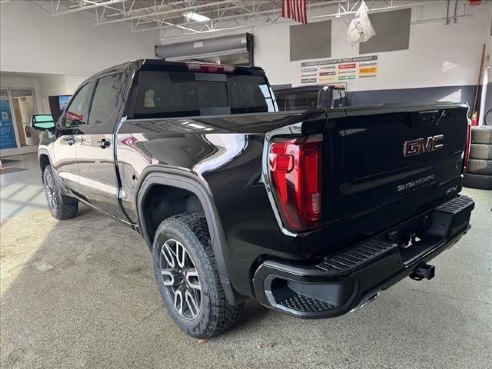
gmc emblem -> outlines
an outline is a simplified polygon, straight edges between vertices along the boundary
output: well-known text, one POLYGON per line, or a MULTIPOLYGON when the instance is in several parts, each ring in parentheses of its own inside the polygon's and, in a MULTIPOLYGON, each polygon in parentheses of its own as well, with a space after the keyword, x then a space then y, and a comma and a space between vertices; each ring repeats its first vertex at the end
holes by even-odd
POLYGON ((403 144, 403 156, 406 157, 418 155, 429 152, 432 152, 440 150, 443 148, 444 135, 438 135, 406 141, 403 144))

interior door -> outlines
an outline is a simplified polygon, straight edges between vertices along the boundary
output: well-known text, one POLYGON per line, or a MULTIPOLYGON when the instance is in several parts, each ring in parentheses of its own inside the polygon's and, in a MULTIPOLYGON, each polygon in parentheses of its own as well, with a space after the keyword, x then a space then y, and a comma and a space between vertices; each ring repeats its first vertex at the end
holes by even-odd
POLYGON ((79 171, 76 154, 76 142, 82 138, 78 134, 78 127, 86 124, 87 120, 88 105, 93 87, 93 83, 88 83, 80 87, 70 102, 65 114, 58 123, 57 137, 53 145, 52 165, 61 181, 62 186, 67 190, 78 195, 79 191, 79 171))
POLYGON ((30 125, 31 116, 35 114, 36 108, 35 104, 34 93, 32 89, 11 89, 11 93, 13 106, 12 106, 19 140, 21 147, 38 145, 39 141, 38 132, 33 129, 30 125))
POLYGON ((80 192, 84 199, 95 207, 121 219, 126 219, 119 204, 118 198, 119 188, 115 165, 115 148, 113 134, 118 119, 121 106, 121 91, 122 73, 115 73, 99 78, 96 82, 95 88, 90 105, 90 110, 87 124, 79 127, 80 140, 76 142, 77 159, 79 168, 79 178, 80 192))

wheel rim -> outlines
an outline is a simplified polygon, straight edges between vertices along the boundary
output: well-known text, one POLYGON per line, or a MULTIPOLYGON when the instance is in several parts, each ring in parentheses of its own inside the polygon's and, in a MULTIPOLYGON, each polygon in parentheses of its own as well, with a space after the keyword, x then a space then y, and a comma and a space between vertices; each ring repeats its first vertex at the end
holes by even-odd
POLYGON ((171 300, 176 311, 183 317, 190 320, 197 317, 201 309, 201 285, 195 265, 191 257, 183 245, 183 244, 173 239, 168 239, 162 246, 160 250, 159 265, 161 276, 161 280, 167 293, 171 300))
POLYGON ((53 178, 50 173, 48 173, 45 179, 45 190, 49 207, 53 210, 56 208, 56 195, 54 185, 53 178))

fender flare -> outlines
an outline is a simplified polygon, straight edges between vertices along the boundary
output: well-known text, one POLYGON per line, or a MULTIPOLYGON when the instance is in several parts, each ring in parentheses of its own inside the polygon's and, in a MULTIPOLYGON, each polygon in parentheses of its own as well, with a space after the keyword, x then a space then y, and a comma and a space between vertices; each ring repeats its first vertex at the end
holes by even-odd
POLYGON ((227 300, 230 304, 236 304, 239 299, 238 293, 234 290, 231 284, 227 273, 224 252, 227 246, 219 214, 214 203, 212 194, 205 180, 185 169, 181 169, 158 166, 149 166, 142 172, 140 184, 137 188, 136 205, 138 220, 138 226, 150 250, 153 242, 148 235, 143 214, 143 203, 147 192, 153 185, 162 185, 169 186, 186 190, 196 195, 204 211, 208 226, 211 239, 211 243, 220 280, 225 292, 227 300))
POLYGON ((40 164, 40 159, 42 155, 46 155, 51 163, 51 158, 49 154, 48 150, 44 149, 39 149, 37 155, 38 160, 38 164, 40 164))
POLYGON ((41 180, 44 184, 43 172, 41 162, 41 156, 47 156, 49 163, 51 163, 51 158, 49 154, 48 150, 44 149, 38 149, 37 156, 37 158, 38 166, 41 172, 41 180))

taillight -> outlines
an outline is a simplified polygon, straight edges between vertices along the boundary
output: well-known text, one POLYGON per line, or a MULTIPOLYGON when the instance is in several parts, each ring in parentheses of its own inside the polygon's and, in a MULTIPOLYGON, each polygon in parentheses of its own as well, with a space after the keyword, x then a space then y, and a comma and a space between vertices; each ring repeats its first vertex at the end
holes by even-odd
POLYGON ((466 171, 466 167, 468 166, 469 157, 470 153, 471 135, 471 127, 472 127, 469 120, 467 127, 467 136, 465 146, 464 156, 463 167, 463 172, 466 171))
POLYGON ((289 230, 302 231, 315 228, 320 225, 321 211, 321 151, 322 143, 320 139, 314 138, 303 138, 299 139, 276 141, 270 144, 269 155, 269 169, 274 195, 284 224, 289 230))

